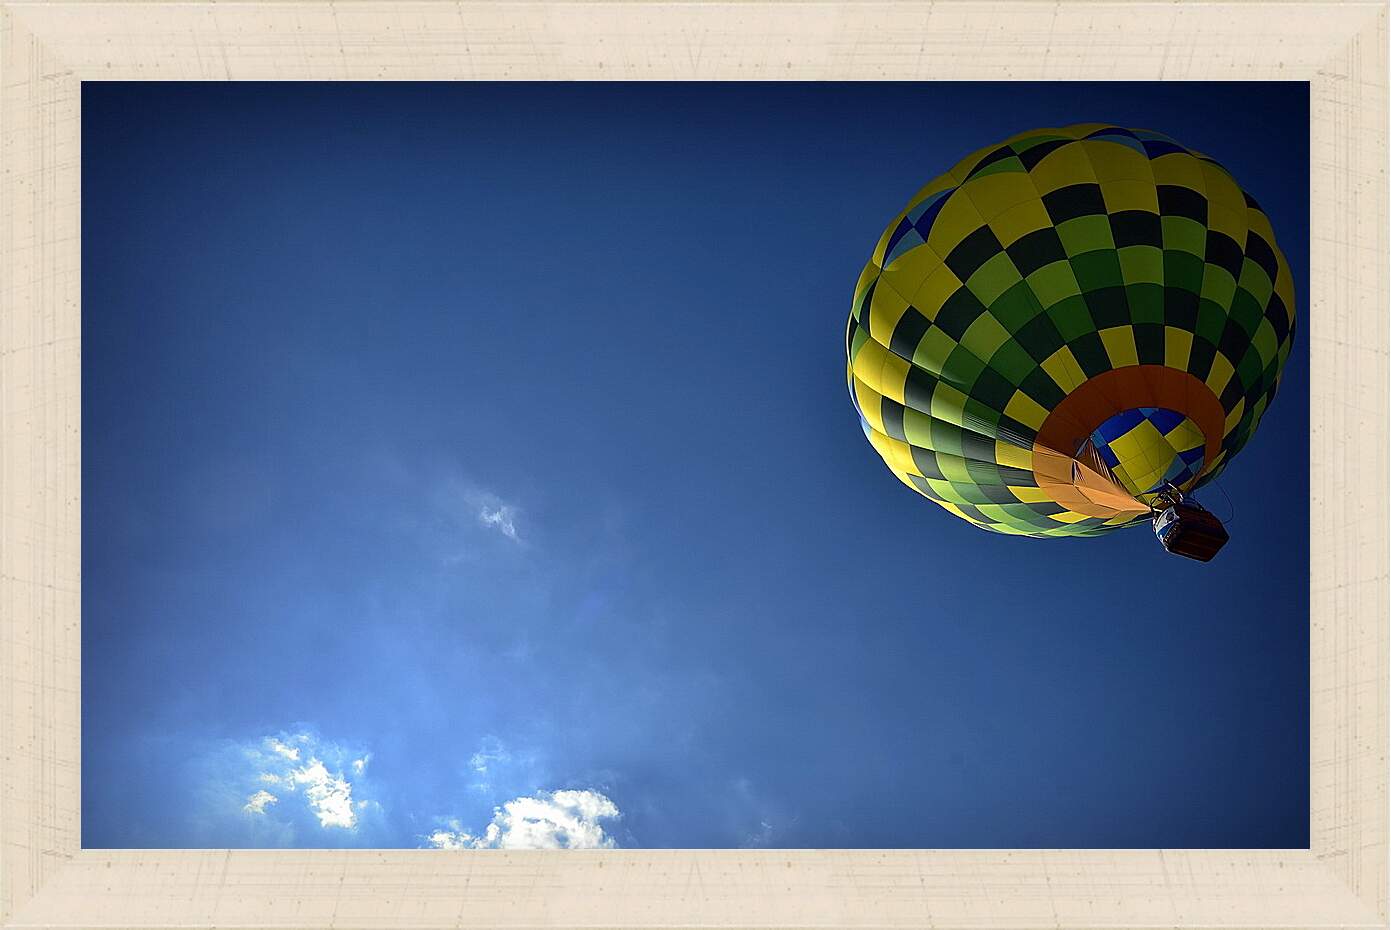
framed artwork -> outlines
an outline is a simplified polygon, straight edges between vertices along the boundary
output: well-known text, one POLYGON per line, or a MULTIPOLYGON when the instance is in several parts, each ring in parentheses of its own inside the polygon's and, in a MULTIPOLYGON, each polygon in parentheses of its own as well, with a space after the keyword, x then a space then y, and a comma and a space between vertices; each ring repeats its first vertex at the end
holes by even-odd
POLYGON ((1386 926, 1386 684, 1386 10, 1383 4, 982 4, 194 3, 0 3, 3 313, 0 924, 25 927, 906 926, 1386 926))

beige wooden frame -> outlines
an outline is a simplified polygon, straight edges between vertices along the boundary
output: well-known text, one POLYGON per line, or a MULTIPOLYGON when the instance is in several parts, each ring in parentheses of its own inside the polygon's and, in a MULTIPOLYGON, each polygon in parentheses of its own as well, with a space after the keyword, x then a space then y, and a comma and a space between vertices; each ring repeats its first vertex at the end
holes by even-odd
POLYGON ((1387 925, 1387 8, 1380 2, 678 2, 51 2, 0 0, 0 787, 0 927, 818 926, 903 927, 1370 927, 1387 925), (592 852, 290 851, 85 851, 79 848, 80 440, 79 82, 108 79, 1275 79, 1311 81, 1311 307, 1302 308, 1312 364, 1311 851, 605 851, 592 852))

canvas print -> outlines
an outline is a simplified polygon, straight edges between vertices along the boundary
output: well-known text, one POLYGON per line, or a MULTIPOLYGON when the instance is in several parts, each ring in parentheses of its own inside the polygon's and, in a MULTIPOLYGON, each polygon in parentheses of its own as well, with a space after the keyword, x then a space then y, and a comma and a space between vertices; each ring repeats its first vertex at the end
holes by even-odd
POLYGON ((1308 93, 1304 83, 140 83, 85 83, 82 101, 82 840, 85 847, 620 848, 1296 848, 1308 846, 1309 392, 1308 93))

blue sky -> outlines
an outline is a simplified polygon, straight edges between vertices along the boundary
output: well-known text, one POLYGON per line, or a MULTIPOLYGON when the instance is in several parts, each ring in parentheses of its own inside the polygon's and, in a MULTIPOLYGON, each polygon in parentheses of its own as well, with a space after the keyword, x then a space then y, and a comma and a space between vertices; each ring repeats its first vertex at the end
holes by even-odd
POLYGON ((1307 85, 699 84, 149 84, 83 85, 83 843, 90 847, 619 845, 625 847, 1306 847, 1308 662, 1307 85), (1168 556, 1143 527, 1092 540, 1024 540, 987 534, 950 517, 898 484, 865 441, 844 386, 843 329, 856 277, 884 226, 920 186, 970 151, 1027 128, 1098 120, 1162 131, 1223 161, 1266 208, 1295 275, 1302 329, 1272 412, 1205 502, 1231 525, 1232 542, 1207 566, 1168 556))

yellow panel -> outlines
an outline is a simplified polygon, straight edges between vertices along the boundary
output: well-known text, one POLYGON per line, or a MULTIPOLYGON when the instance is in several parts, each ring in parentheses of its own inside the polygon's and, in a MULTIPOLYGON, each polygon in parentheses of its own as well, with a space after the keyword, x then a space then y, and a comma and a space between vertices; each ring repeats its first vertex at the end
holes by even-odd
POLYGON ((1234 373, 1234 367, 1221 352, 1217 352, 1214 356, 1211 370, 1206 380, 1208 386, 1216 396, 1220 397, 1234 373))
POLYGON ((1033 463, 1032 449, 1023 448, 1007 441, 997 440, 995 446, 995 460, 997 464, 1031 471, 1033 463))
POLYGON ((1185 372, 1188 366, 1193 338, 1193 334, 1189 331, 1165 325, 1165 366, 1185 372))
POLYGON ((906 215, 906 211, 899 213, 885 228, 877 242, 870 260, 876 265, 882 267, 888 247, 888 243, 892 235, 906 215))
POLYGON ((1030 504, 1051 502, 1053 498, 1050 492, 1042 488, 1025 486, 1016 487, 1008 486, 1008 491, 1021 502, 1030 504))
POLYGON ((1149 167, 1149 160, 1147 156, 1124 144, 1096 139, 1089 139, 1080 143, 1086 153, 1098 181, 1127 180, 1153 183, 1153 176, 1149 167))
POLYGON ((1237 210, 1209 202, 1207 224, 1209 228, 1223 233, 1233 239, 1237 244, 1239 248, 1244 248, 1247 230, 1246 225, 1246 209, 1237 210))
POLYGON ((1244 194, 1230 175, 1212 163, 1199 161, 1203 173, 1205 194, 1211 208, 1215 206, 1225 210, 1244 215, 1247 209, 1244 194))
POLYGON ((1238 399, 1237 403, 1233 409, 1227 416, 1224 422, 1224 429, 1223 434, 1224 438, 1232 432, 1239 423, 1245 410, 1246 401, 1244 397, 1238 399))
POLYGON ((887 353, 887 348, 873 340, 865 340, 852 362, 852 369, 856 377, 878 390, 878 381, 883 363, 883 355, 887 353))
POLYGON ((973 179, 965 183, 957 196, 965 194, 972 202, 982 218, 987 220, 996 216, 1012 206, 1028 201, 1039 201, 1039 194, 1029 176, 1021 172, 997 172, 973 179))
POLYGON ((1104 180, 1100 184, 1107 211, 1113 213, 1128 210, 1138 210, 1158 214, 1159 210, 1156 189, 1151 180, 1104 180))
POLYGON ((1063 346, 1040 365, 1051 379, 1067 392, 1070 392, 1088 379, 1067 346, 1063 346))
POLYGON ((1129 326, 1119 326, 1100 330, 1098 334, 1102 341, 1114 368, 1133 366, 1139 364, 1137 349, 1134 340, 1133 329, 1129 326))
POLYGON ((935 253, 941 256, 946 256, 967 236, 985 224, 984 220, 969 199, 965 197, 950 196, 946 201, 944 206, 929 231, 928 243, 935 253))
POLYGON ((885 351, 883 361, 883 366, 879 388, 881 394, 901 404, 905 404, 905 387, 908 372, 911 366, 909 362, 890 352, 885 351))
POLYGON ((890 468, 896 472, 921 475, 912 459, 911 447, 904 443, 882 433, 872 432, 869 437, 872 444, 890 468))
POLYGON ((1150 421, 1144 421, 1118 440, 1110 443, 1111 449, 1121 461, 1115 470, 1132 493, 1143 493, 1161 479, 1173 458, 1172 452, 1157 429, 1150 421))
POLYGON ((1122 466, 1141 460, 1148 460, 1148 450, 1162 438, 1149 420, 1143 420, 1127 432, 1110 440, 1107 444, 1122 466))
POLYGON ((1041 428, 1047 416, 1048 411, 1027 395, 1021 391, 1016 391, 1003 412, 1007 415, 1035 430, 1041 428))
POLYGON ((949 297, 961 287, 962 283, 945 264, 938 266, 931 272, 914 293, 912 303, 930 319, 935 319, 937 312, 949 297))
POLYGON ((1259 209, 1252 207, 1247 207, 1246 219, 1248 230, 1255 232, 1268 243, 1274 244, 1274 234, 1268 217, 1259 209))
POLYGON ((870 339, 862 345, 853 362, 855 376, 876 392, 900 403, 904 401, 904 384, 909 366, 907 362, 891 353, 883 346, 870 339))
POLYGON ((942 259, 925 245, 919 245, 901 254, 885 267, 884 276, 903 294, 911 293, 925 278, 933 270, 942 264, 942 259))
POLYGON ((876 287, 870 303, 869 322, 869 329, 872 340, 887 345, 890 341, 894 330, 909 305, 908 301, 882 278, 876 287))
POLYGON ((931 195, 950 188, 958 187, 958 182, 948 174, 944 174, 935 178, 917 192, 911 199, 904 213, 900 215, 899 220, 920 203, 931 195))
POLYGON ((885 430, 880 403, 880 395, 858 377, 853 380, 856 399, 858 405, 864 418, 871 428, 871 441, 874 435, 885 435, 885 430))
POLYGON ((958 517, 972 523, 976 523, 976 521, 969 517, 954 504, 946 501, 938 500, 933 501, 958 517))
POLYGON ((1029 173, 1037 190, 1042 194, 1073 184, 1095 182, 1095 175, 1081 144, 1068 144, 1048 153, 1029 173))
POLYGON ((1181 451, 1187 451, 1203 445, 1205 440, 1201 431, 1193 421, 1185 417, 1179 424, 1163 437, 1172 448, 1181 451))
POLYGON ((907 487, 916 493, 922 496, 927 497, 920 488, 915 485, 906 474, 890 467, 890 472, 897 478, 907 487))
POLYGON ((1057 514, 1049 515, 1049 519, 1064 524, 1073 524, 1081 521, 1087 519, 1087 515, 1068 511, 1057 514))
POLYGON ((1157 185, 1182 186, 1200 192, 1205 191, 1202 163, 1187 153, 1169 153, 1150 160, 1150 169, 1157 185))
POLYGON ((1003 245, 1008 246, 1026 234, 1052 225, 1052 221, 1042 203, 1036 197, 1015 205, 990 219, 988 224, 1003 245))

